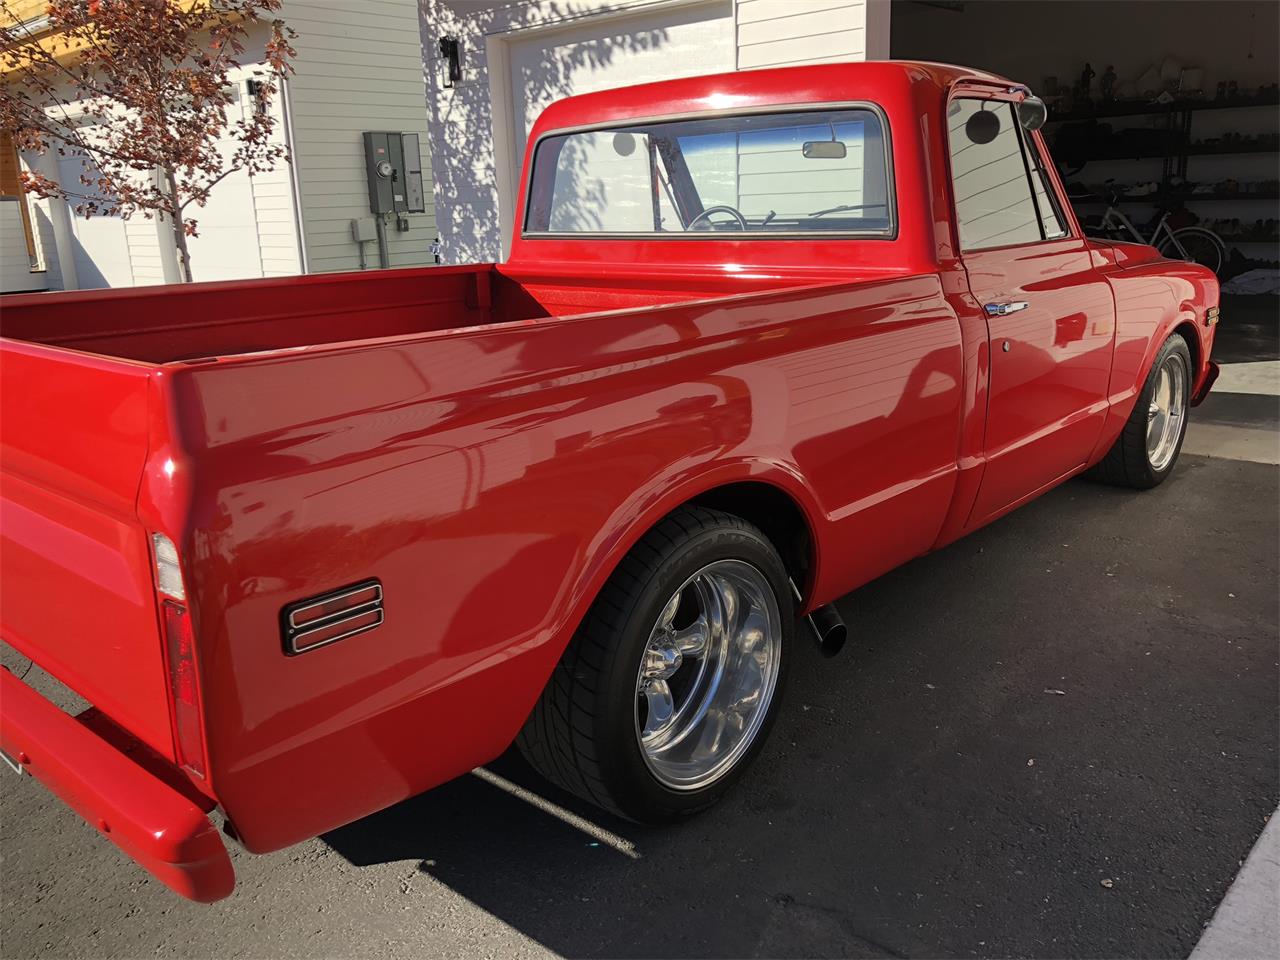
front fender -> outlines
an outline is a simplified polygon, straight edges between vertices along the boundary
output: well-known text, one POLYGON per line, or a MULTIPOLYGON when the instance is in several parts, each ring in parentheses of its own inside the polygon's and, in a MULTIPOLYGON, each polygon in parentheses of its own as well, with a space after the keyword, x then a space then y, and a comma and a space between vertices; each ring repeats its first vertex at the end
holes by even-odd
POLYGON ((1207 311, 1218 304, 1219 289, 1216 277, 1209 270, 1192 263, 1152 258, 1125 268, 1112 267, 1101 270, 1111 284, 1116 302, 1117 330, 1109 392, 1109 413, 1090 462, 1099 461, 1113 445, 1127 421, 1162 345, 1174 331, 1187 336, 1193 357, 1192 396, 1203 396, 1212 367, 1210 361, 1215 327, 1207 311))

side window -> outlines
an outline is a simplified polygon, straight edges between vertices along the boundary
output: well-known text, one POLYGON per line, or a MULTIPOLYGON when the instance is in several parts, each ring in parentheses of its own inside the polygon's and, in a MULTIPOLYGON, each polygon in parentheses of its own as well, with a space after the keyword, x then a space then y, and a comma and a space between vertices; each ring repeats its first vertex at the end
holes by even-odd
POLYGON ((1065 237, 1068 232, 1063 219, 1054 201, 1051 183, 1042 164, 1039 152, 1036 148, 1029 133, 1025 133, 1022 138, 1027 159, 1028 168, 1031 172, 1032 182, 1037 207, 1045 239, 1053 239, 1065 237))
POLYGON ((972 99, 956 99, 948 110, 948 135, 957 220, 962 250, 978 250, 1001 246, 1037 242, 1043 239, 1042 224, 1028 174, 1027 162, 1012 105, 1006 102, 972 99))

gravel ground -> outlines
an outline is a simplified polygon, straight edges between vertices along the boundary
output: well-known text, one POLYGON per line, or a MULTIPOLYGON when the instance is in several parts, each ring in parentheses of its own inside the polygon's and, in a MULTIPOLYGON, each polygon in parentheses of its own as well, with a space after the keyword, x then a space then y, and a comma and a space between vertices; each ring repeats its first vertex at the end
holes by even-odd
POLYGON ((854 633, 847 654, 832 662, 800 649, 780 722, 752 773, 721 807, 679 828, 653 831, 611 819, 544 786, 514 757, 491 769, 635 844, 636 859, 492 783, 472 775, 289 851, 258 857, 235 853, 238 892, 212 908, 182 902, 146 877, 36 783, 0 770, 1 950, 6 957, 75 957, 565 956, 1187 956, 1277 802, 1277 512, 1279 471, 1264 464, 1185 456, 1169 483, 1142 495, 1075 481, 950 548, 892 573, 841 602, 854 633))

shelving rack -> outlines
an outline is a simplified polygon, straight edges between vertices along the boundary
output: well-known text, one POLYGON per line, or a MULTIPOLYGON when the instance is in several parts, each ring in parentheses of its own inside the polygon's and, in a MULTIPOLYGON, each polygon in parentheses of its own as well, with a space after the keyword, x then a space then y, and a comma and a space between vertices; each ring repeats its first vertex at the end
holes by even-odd
MULTIPOLYGON (((1227 99, 1178 99, 1163 104, 1144 101, 1116 101, 1094 104, 1088 110, 1049 111, 1048 123, 1057 123, 1125 117, 1153 116, 1164 118, 1165 144, 1163 150, 1126 148, 1120 145, 1091 154, 1085 161, 1162 160, 1161 190, 1147 194, 1122 194, 1117 199, 1122 202, 1159 204, 1172 201, 1183 202, 1280 201, 1280 191, 1218 191, 1201 193, 1171 188, 1174 177, 1187 179, 1189 157, 1211 155, 1280 154, 1280 136, 1269 134, 1262 141, 1197 144, 1190 142, 1194 114, 1199 112, 1280 105, 1280 96, 1269 93, 1261 96, 1239 96, 1227 99)), ((1221 237, 1229 245, 1252 244, 1277 244, 1277 238, 1243 235, 1221 237)), ((1107 202, 1107 197, 1094 194, 1070 196, 1073 205, 1107 202)))

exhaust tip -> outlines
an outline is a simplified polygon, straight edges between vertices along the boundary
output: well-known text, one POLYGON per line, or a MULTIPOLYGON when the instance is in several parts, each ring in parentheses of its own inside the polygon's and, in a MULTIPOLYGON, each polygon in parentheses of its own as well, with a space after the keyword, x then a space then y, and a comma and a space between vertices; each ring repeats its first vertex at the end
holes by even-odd
MULTIPOLYGON (((828 604, 814 610, 806 617, 823 656, 829 658, 834 657, 841 652, 848 638, 848 628, 834 604, 828 604)), ((803 601, 801 592, 793 579, 790 584, 797 603, 803 601)))
POLYGON ((813 611, 808 617, 820 650, 823 656, 829 658, 834 657, 841 652, 848 638, 848 627, 834 605, 830 604, 813 611))

